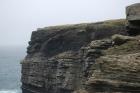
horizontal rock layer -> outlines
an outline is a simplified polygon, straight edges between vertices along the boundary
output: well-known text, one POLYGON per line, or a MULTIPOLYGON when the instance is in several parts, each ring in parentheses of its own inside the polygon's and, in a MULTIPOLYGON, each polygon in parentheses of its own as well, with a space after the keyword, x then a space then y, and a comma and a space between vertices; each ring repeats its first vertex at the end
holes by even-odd
POLYGON ((110 38, 114 34, 126 34, 125 25, 125 20, 111 20, 113 21, 108 21, 104 22, 87 24, 83 24, 64 26, 56 27, 52 27, 40 29, 38 31, 34 31, 32 34, 31 41, 29 42, 29 46, 27 51, 28 55, 26 57, 22 62, 22 77, 23 89, 29 90, 36 91, 43 93, 47 92, 48 93, 70 93, 75 90, 85 87, 85 83, 86 79, 91 75, 90 66, 94 63, 95 58, 98 58, 101 54, 101 50, 106 49, 111 46, 112 42, 112 41, 108 39, 104 40, 98 40, 96 39, 110 38), (97 40, 98 41, 93 41, 93 40, 97 40))
POLYGON ((127 21, 122 19, 118 20, 111 20, 102 22, 94 23, 83 24, 69 25, 48 27, 44 28, 40 28, 32 33, 31 40, 27 49, 27 55, 23 61, 21 62, 22 66, 22 79, 21 77, 23 93, 104 93, 135 93, 140 93, 140 75, 139 71, 140 63, 139 58, 140 60, 140 41, 139 43, 140 36, 138 36, 140 23, 138 18, 139 18, 139 4, 136 4, 131 6, 127 7, 127 21), (135 35, 132 37, 125 35, 135 35), (126 23, 128 24, 127 27, 129 29, 126 29, 126 23))
POLYGON ((119 91, 128 92, 140 92, 140 59, 140 53, 134 53, 136 54, 119 55, 112 55, 104 56, 97 60, 97 61, 93 66, 93 68, 96 68, 96 70, 94 70, 92 75, 86 83, 93 87, 89 89, 92 89, 89 91, 116 91, 121 92, 119 91))

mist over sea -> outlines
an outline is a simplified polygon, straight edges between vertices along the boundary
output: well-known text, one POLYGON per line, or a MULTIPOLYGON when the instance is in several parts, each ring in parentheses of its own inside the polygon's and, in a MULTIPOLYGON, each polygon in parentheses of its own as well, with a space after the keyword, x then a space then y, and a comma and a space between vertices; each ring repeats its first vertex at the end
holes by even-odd
POLYGON ((22 46, 7 46, 5 47, 0 47, 0 93, 21 93, 21 89, 20 88, 21 84, 20 80, 21 74, 21 68, 20 61, 25 57, 26 53, 25 54, 26 50, 26 47, 22 46))

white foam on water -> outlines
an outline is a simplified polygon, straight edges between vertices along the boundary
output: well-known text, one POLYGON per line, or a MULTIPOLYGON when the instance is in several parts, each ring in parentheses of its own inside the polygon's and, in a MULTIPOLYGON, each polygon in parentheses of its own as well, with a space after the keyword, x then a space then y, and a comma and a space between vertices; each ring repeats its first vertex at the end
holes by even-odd
POLYGON ((0 90, 0 93, 21 93, 17 90, 0 90))

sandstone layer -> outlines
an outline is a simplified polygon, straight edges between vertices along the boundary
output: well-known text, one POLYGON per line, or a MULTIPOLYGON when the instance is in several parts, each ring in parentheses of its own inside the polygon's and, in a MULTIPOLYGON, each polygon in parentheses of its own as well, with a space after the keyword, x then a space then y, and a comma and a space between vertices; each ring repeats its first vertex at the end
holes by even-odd
POLYGON ((72 25, 54 26, 52 27, 40 28, 32 33, 31 40, 27 49, 27 55, 23 61, 21 62, 22 66, 22 79, 21 77, 23 93, 104 93, 136 93, 140 92, 140 49, 140 40, 139 42, 140 37, 138 34, 138 30, 131 29, 132 25, 139 27, 140 26, 139 19, 140 16, 138 12, 132 15, 132 11, 139 11, 140 4, 136 4, 127 8, 127 20, 123 19, 115 20, 111 20, 102 22, 94 23, 88 23, 72 25), (133 19, 134 16, 138 16, 137 17, 133 19), (125 25, 128 23, 130 25, 125 25))

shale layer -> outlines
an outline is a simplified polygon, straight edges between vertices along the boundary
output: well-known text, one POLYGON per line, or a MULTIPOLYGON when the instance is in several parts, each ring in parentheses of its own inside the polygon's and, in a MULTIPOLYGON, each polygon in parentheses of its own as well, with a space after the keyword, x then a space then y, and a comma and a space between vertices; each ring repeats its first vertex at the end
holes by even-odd
POLYGON ((124 93, 140 93, 140 43, 139 39, 140 39, 139 33, 140 29, 140 4, 133 4, 135 5, 128 6, 126 10, 127 18, 128 19, 111 20, 95 23, 88 23, 72 25, 54 26, 50 27, 40 28, 36 31, 32 32, 31 40, 29 41, 29 45, 27 49, 27 55, 23 61, 21 62, 22 66, 22 77, 21 79, 22 83, 22 87, 23 93, 117 93, 115 92, 124 93))

